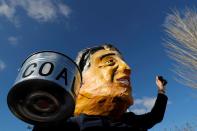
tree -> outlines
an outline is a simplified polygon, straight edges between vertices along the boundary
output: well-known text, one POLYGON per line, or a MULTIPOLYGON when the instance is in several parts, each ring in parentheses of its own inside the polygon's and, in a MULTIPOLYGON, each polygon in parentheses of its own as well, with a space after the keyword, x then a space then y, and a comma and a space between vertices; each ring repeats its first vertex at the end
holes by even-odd
POLYGON ((165 45, 167 53, 175 62, 173 70, 176 74, 176 80, 187 86, 195 88, 197 88, 197 13, 195 9, 185 9, 182 13, 177 10, 173 10, 172 13, 167 15, 166 20, 164 24, 166 35, 167 33, 167 38, 165 38, 165 45))

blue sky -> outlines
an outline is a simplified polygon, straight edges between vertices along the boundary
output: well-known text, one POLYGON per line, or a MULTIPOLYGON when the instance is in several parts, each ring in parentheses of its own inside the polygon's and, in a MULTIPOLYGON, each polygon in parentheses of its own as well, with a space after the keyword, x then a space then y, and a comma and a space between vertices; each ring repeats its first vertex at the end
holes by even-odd
POLYGON ((135 105, 130 109, 138 113, 142 113, 150 110, 157 94, 157 89, 155 83, 155 76, 159 74, 164 76, 168 80, 167 93, 169 101, 163 122, 151 129, 151 131, 165 130, 165 127, 168 131, 176 126, 182 127, 188 122, 193 122, 192 124, 197 127, 197 89, 193 89, 182 85, 173 80, 175 76, 172 71, 174 61, 168 58, 163 45, 165 36, 163 25, 167 14, 171 13, 171 9, 177 8, 178 10, 182 10, 186 7, 193 7, 197 5, 195 0, 125 0, 83 0, 79 1, 69 0, 7 0, 0 0, 0 130, 5 131, 27 131, 27 124, 16 118, 8 109, 6 100, 7 94, 14 82, 17 75, 17 71, 27 56, 34 52, 44 50, 54 50, 65 54, 74 59, 78 51, 84 48, 106 43, 111 43, 120 49, 126 60, 132 69, 131 80, 132 78, 133 93, 135 100, 135 105))

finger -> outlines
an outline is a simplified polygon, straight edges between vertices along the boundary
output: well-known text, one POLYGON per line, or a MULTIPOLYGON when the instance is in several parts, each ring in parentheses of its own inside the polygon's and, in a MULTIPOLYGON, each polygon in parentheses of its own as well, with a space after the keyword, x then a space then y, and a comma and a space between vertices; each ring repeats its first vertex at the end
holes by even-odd
POLYGON ((156 80, 158 80, 158 76, 156 76, 156 80))
POLYGON ((167 82, 164 78, 163 83, 164 87, 167 83, 167 82))
POLYGON ((161 82, 162 81, 164 80, 162 76, 158 76, 158 78, 161 82))

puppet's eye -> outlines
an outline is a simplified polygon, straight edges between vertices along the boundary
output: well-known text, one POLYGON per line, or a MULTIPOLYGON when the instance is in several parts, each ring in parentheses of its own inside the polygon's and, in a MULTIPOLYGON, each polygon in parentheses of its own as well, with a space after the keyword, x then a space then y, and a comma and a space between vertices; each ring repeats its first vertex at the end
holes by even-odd
POLYGON ((105 65, 109 66, 113 66, 115 63, 116 62, 115 59, 112 58, 108 59, 105 63, 105 65))

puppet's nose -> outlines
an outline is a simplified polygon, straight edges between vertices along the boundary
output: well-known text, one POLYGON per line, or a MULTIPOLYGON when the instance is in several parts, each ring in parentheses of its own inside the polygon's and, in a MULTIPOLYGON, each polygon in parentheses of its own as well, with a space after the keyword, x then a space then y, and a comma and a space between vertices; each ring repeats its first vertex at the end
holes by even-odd
POLYGON ((121 61, 121 62, 119 66, 119 70, 120 70, 127 75, 130 75, 131 73, 131 69, 129 65, 122 60, 121 61))

